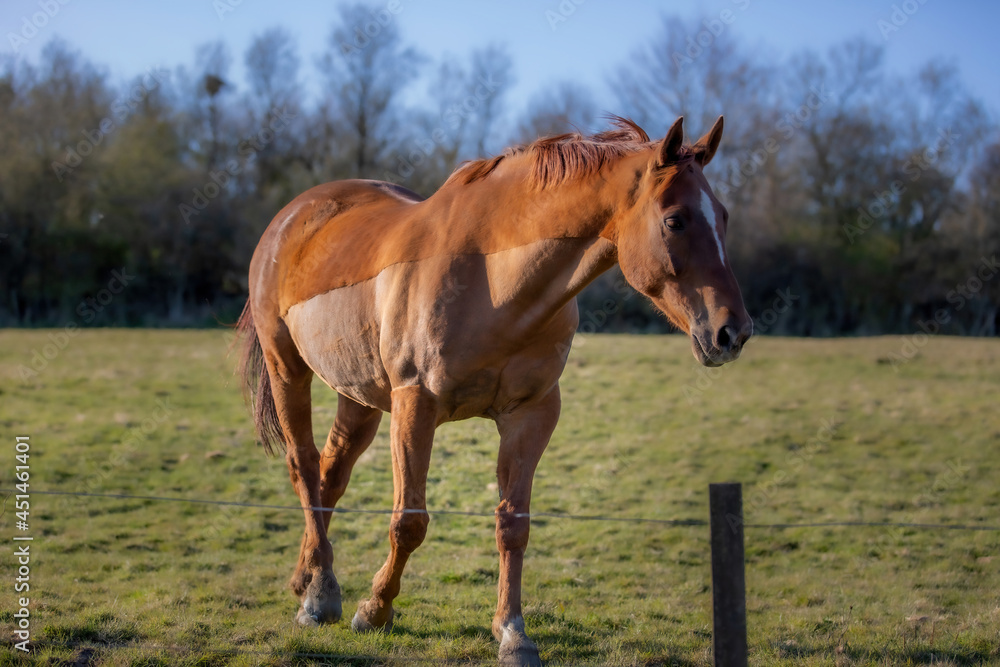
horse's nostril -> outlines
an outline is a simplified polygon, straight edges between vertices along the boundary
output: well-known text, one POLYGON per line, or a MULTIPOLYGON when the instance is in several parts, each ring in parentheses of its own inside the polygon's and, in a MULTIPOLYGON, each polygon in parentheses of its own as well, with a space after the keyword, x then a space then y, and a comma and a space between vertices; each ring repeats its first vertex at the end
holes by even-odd
POLYGON ((724 350, 728 349, 731 346, 733 337, 732 338, 731 329, 728 325, 721 328, 718 333, 716 339, 716 344, 719 349, 724 350))

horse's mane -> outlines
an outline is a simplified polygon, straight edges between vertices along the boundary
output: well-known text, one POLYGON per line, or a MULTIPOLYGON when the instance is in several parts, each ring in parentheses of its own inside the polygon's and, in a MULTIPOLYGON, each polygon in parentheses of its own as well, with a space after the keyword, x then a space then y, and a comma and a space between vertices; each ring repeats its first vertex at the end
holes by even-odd
MULTIPOLYGON (((613 128, 587 137, 577 132, 538 139, 526 145, 510 147, 494 157, 467 162, 454 171, 446 183, 457 180, 465 184, 486 178, 507 158, 526 155, 533 161, 529 178, 531 185, 541 188, 575 177, 581 177, 597 173, 605 166, 625 156, 652 147, 648 134, 632 120, 617 116, 609 116, 613 128)), ((690 156, 690 149, 684 146, 682 158, 690 156)))

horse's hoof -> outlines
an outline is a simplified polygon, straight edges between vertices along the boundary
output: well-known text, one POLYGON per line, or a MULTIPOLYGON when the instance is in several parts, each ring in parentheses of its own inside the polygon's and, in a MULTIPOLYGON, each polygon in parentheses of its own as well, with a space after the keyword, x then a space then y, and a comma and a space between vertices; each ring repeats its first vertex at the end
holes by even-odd
POLYGON ((332 572, 327 572, 313 578, 301 600, 301 606, 296 616, 297 623, 303 626, 312 627, 326 623, 334 623, 340 620, 342 615, 341 590, 332 572))
POLYGON ((377 613, 371 614, 366 611, 370 601, 362 601, 359 605, 356 613, 352 621, 352 630, 359 633, 376 632, 382 632, 388 634, 392 630, 394 619, 394 611, 390 605, 387 614, 381 614, 377 613), (382 619, 378 616, 386 616, 382 619))
POLYGON ((302 607, 298 611, 295 619, 298 624, 304 627, 316 627, 320 624, 318 616, 308 613, 302 607))
POLYGON ((506 622, 495 620, 493 626, 493 634, 500 642, 498 659, 500 667, 541 667, 542 665, 536 645, 526 635, 523 617, 518 616, 506 622))
POLYGON ((499 651, 499 666, 504 667, 543 667, 536 646, 525 634, 505 629, 499 651))

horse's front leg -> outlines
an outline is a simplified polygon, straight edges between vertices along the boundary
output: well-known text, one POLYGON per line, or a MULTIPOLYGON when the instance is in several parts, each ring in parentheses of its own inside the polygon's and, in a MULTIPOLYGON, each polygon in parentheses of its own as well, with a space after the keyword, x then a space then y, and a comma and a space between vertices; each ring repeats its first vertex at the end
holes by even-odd
POLYGON ((559 389, 557 385, 543 398, 535 402, 523 405, 509 414, 501 415, 496 419, 501 438, 497 472, 501 500, 496 510, 496 537, 500 558, 497 611, 492 624, 493 634, 500 643, 499 660, 502 666, 531 667, 541 665, 536 646, 526 635, 521 606, 521 580, 523 561, 529 535, 530 521, 528 516, 533 477, 538 462, 558 421, 560 406, 559 389))
POLYGON ((388 630, 392 628, 393 614, 392 602, 399 592, 402 573, 409 556, 423 541, 429 521, 426 509, 426 484, 434 432, 437 424, 437 406, 433 396, 420 386, 409 386, 392 390, 390 436, 394 488, 393 517, 390 523, 390 553, 384 565, 374 577, 371 598, 360 602, 351 626, 355 631, 388 630))

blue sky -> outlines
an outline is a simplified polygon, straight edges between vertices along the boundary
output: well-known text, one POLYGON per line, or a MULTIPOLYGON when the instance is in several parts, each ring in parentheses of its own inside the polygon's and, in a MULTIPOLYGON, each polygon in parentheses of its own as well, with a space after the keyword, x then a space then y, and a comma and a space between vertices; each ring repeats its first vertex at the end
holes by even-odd
MULTIPOLYGON (((736 18, 727 28, 748 45, 778 59, 803 48, 821 49, 859 34, 886 46, 888 66, 899 73, 911 72, 930 59, 947 59, 958 65, 967 87, 996 113, 1000 108, 1000 79, 995 70, 1000 54, 995 32, 1000 20, 1000 3, 932 0, 819 1, 733 0, 646 2, 635 0, 449 0, 375 0, 375 8, 398 2, 399 11, 395 18, 405 40, 435 60, 447 54, 461 58, 475 48, 492 42, 506 44, 514 60, 516 82, 508 98, 509 110, 519 112, 532 93, 560 79, 576 80, 591 86, 601 107, 614 113, 614 100, 606 84, 619 64, 657 33, 664 11, 686 18, 717 17, 724 9, 732 10, 736 18), (878 21, 891 22, 894 10, 907 21, 885 36, 878 21)), ((10 34, 24 35, 25 22, 48 8, 50 15, 33 36, 18 44, 17 56, 34 60, 49 39, 59 35, 121 81, 154 66, 191 65, 196 45, 219 38, 231 46, 237 78, 242 68, 242 54, 253 36, 274 25, 283 26, 297 37, 306 85, 319 85, 313 57, 324 49, 338 3, 307 0, 279 3, 251 0, 133 0, 125 3, 108 0, 0 0, 0 52, 14 54, 10 34)))

